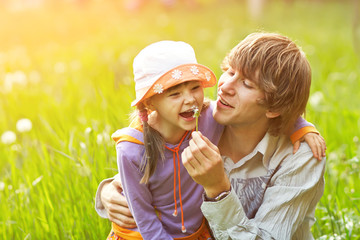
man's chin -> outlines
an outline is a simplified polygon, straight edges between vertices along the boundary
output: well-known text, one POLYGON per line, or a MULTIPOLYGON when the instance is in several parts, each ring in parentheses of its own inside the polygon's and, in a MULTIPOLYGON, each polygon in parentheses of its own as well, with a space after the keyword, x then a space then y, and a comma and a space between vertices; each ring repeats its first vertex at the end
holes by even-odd
POLYGON ((228 123, 228 118, 222 113, 216 110, 216 107, 213 112, 213 116, 215 121, 220 124, 223 125, 227 125, 228 123))

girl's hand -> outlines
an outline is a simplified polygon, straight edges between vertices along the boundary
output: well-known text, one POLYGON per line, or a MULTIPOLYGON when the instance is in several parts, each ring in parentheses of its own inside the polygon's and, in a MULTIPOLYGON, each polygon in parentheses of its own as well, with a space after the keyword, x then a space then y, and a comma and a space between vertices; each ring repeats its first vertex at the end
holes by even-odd
POLYGON ((305 134, 303 137, 294 143, 293 151, 294 155, 298 150, 302 141, 305 141, 310 147, 313 153, 314 157, 320 160, 327 155, 325 154, 326 148, 326 144, 324 138, 319 134, 310 132, 310 133, 305 134))

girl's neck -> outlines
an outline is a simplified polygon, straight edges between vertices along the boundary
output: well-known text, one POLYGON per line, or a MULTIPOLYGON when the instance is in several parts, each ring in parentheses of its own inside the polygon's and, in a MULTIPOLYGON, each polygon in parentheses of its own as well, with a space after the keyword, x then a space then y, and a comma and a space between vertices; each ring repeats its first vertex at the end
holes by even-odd
POLYGON ((159 132, 164 139, 165 142, 168 143, 175 145, 180 142, 181 138, 182 138, 186 131, 180 128, 177 128, 168 126, 164 126, 159 123, 162 121, 159 121, 157 114, 153 112, 153 113, 149 115, 149 119, 148 124, 153 128, 159 132))

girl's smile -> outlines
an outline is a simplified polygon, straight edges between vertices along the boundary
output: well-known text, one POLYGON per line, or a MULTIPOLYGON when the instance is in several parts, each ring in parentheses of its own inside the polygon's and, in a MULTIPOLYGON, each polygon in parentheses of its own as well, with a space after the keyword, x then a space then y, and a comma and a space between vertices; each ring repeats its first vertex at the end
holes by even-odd
POLYGON ((185 131, 193 130, 195 127, 195 120, 193 106, 198 107, 200 112, 203 104, 204 92, 202 87, 199 81, 189 81, 170 88, 163 93, 152 97, 148 101, 149 109, 156 111, 156 120, 152 126, 155 129, 163 136, 166 142, 172 143, 177 143, 183 135, 185 131))

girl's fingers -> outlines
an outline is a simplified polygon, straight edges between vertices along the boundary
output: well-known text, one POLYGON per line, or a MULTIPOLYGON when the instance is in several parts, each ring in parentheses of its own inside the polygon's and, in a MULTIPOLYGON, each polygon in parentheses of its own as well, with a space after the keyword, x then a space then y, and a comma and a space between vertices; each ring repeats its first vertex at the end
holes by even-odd
POLYGON ((295 154, 298 150, 300 146, 300 141, 299 140, 295 142, 293 148, 293 154, 295 154))

